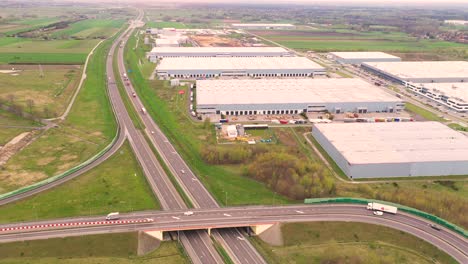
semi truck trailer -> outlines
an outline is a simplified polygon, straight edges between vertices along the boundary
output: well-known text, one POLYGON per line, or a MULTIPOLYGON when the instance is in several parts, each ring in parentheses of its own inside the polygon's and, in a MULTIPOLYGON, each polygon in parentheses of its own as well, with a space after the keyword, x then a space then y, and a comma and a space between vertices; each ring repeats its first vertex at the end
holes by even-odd
POLYGON ((368 210, 379 211, 395 214, 397 213, 398 208, 396 207, 383 204, 372 202, 370 203, 368 203, 367 208, 368 210))

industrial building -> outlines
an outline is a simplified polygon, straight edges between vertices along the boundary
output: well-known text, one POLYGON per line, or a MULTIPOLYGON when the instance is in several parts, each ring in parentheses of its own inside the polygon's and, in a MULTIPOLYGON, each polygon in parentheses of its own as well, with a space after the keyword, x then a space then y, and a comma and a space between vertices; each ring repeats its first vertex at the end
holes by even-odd
POLYGON ((295 26, 291 24, 273 24, 267 23, 269 24, 261 23, 247 24, 243 24, 235 23, 237 24, 232 24, 232 27, 240 29, 245 29, 249 30, 258 29, 295 29, 295 26))
POLYGON ((414 62, 365 62, 360 65, 367 70, 383 77, 399 83, 404 84, 407 82, 420 83, 437 83, 460 82, 468 82, 468 62, 464 61, 418 61, 414 62))
POLYGON ((160 58, 177 57, 274 57, 293 56, 292 53, 285 49, 280 47, 186 47, 170 48, 166 47, 162 48, 156 47, 151 50, 148 54, 150 61, 155 61, 160 58))
POLYGON ((401 61, 401 58, 386 53, 380 52, 330 52, 333 58, 337 61, 344 64, 360 64, 364 62, 395 62, 401 61))
POLYGON ((461 112, 468 112, 468 83, 421 83, 417 84, 413 83, 406 83, 406 87, 415 92, 435 101, 439 103, 447 106, 456 111, 461 112))
POLYGON ((425 176, 468 175, 468 137, 438 122, 404 122, 402 123, 348 123, 314 124, 312 132, 314 137, 348 177, 353 178, 402 177, 425 176))
POLYGON ((184 57, 182 58, 167 58, 161 59, 159 64, 156 69, 157 75, 161 78, 207 78, 223 76, 239 76, 262 77, 302 77, 312 76, 315 74, 325 74, 327 69, 304 57, 211 57, 192 57, 188 58, 184 57))
POLYGON ((332 113, 353 112, 365 113, 370 112, 392 112, 401 111, 404 107, 402 100, 360 79, 343 78, 337 79, 271 79, 197 80, 197 112, 204 114, 245 115, 267 114, 298 114, 304 112, 322 112, 327 111, 332 113))

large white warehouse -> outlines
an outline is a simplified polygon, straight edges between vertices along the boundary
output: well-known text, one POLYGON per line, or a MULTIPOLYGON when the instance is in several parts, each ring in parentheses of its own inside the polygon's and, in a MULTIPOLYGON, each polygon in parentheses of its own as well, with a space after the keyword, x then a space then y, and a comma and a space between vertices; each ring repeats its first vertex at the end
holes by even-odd
POLYGON ((418 93, 439 103, 443 104, 451 108, 456 111, 461 112, 468 112, 468 83, 422 83, 418 84, 412 83, 407 83, 405 86, 413 91, 418 93))
POLYGON ((438 122, 404 122, 402 123, 349 123, 315 124, 312 131, 314 137, 349 178, 400 177, 425 176, 468 175, 468 137, 438 122))
POLYGON ((175 47, 177 48, 169 47, 155 47, 147 54, 151 61, 156 61, 156 59, 170 57, 273 57, 292 56, 291 52, 290 52, 283 48, 279 47, 175 47))
POLYGON ((468 61, 418 61, 416 62, 364 62, 361 66, 367 70, 368 70, 386 78, 403 84, 407 82, 420 83, 430 83, 439 82, 444 83, 451 82, 468 82, 468 61))
POLYGON ((401 58, 386 53, 380 52, 333 52, 329 53, 334 57, 334 59, 341 63, 348 64, 360 64, 364 62, 390 62, 401 61, 401 58))
POLYGON ((197 113, 213 113, 231 115, 276 114, 296 114, 304 112, 319 112, 328 111, 332 113, 351 112, 373 112, 377 111, 386 112, 401 111, 404 107, 404 103, 398 98, 360 79, 340 78, 342 79, 277 79, 215 80, 198 80, 196 84, 197 88, 197 113))
POLYGON ((209 57, 195 57, 193 58, 166 58, 162 59, 156 69, 157 76, 164 78, 166 77, 185 78, 206 78, 222 76, 240 76, 263 77, 286 77, 311 76, 315 74, 323 74, 326 72, 325 68, 306 58, 302 57, 209 57))
POLYGON ((269 24, 264 23, 244 24, 235 23, 237 24, 232 24, 232 25, 234 28, 243 29, 295 29, 295 26, 291 24, 275 24, 267 23, 269 24))

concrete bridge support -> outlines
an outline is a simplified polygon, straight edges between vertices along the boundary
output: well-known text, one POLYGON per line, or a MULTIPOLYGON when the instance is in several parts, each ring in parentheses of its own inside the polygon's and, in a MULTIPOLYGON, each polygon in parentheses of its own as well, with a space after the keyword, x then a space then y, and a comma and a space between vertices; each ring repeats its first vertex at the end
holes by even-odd
POLYGON ((163 240, 163 231, 145 231, 146 234, 151 236, 161 241, 163 240))
POLYGON ((251 226, 252 231, 257 235, 261 234, 262 233, 273 226, 275 224, 265 224, 263 225, 259 225, 251 226))

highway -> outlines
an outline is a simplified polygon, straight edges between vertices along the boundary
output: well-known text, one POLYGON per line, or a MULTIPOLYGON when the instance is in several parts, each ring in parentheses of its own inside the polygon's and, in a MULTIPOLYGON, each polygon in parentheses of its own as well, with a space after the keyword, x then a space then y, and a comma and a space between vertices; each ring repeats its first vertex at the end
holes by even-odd
MULTIPOLYGON (((125 89, 135 109, 138 113, 146 128, 146 133, 162 158, 169 168, 179 184, 192 202, 195 208, 219 208, 218 203, 200 181, 198 177, 192 172, 183 159, 149 114, 143 113, 141 110, 144 106, 142 102, 138 96, 134 97, 132 95, 135 90, 132 83, 130 81, 125 89)), ((236 229, 234 230, 220 230, 219 235, 225 241, 230 241, 230 243, 225 243, 226 248, 231 257, 236 263, 251 264, 262 264, 266 263, 247 239, 240 240, 236 238, 245 236, 236 229), (242 261, 235 261, 242 258, 242 261)), ((118 50, 118 67, 122 77, 127 71, 124 62, 123 48, 118 50)))
MULTIPOLYGON (((139 230, 147 231, 154 230, 172 231, 177 230, 199 230, 209 228, 232 228, 230 229, 218 229, 217 232, 225 230, 233 235, 235 240, 244 241, 236 236, 232 227, 240 227, 261 224, 270 224, 292 222, 331 221, 361 222, 386 226, 412 234, 436 246, 450 255, 460 263, 468 263, 468 243, 466 238, 461 235, 442 227, 441 232, 429 227, 430 222, 422 218, 401 212, 395 215, 389 214, 378 216, 373 215, 372 211, 366 210, 365 205, 339 204, 323 204, 319 205, 264 206, 254 206, 225 208, 193 209, 194 215, 184 217, 183 210, 173 211, 156 211, 138 212, 122 215, 122 219, 140 219, 151 218, 153 222, 133 224, 107 224, 100 226, 92 226, 26 229, 9 231, 2 231, 3 228, 35 226, 43 224, 62 223, 73 223, 91 221, 102 221, 104 217, 73 218, 36 222, 0 225, 0 242, 6 242, 90 234, 99 234, 115 232, 127 232, 139 230)), ((240 262, 243 263, 245 256, 240 256, 240 262)), ((195 234, 198 232, 183 232, 187 234, 195 234)), ((225 241, 233 242, 228 237, 225 241)), ((215 238, 217 231, 213 231, 215 238)))

